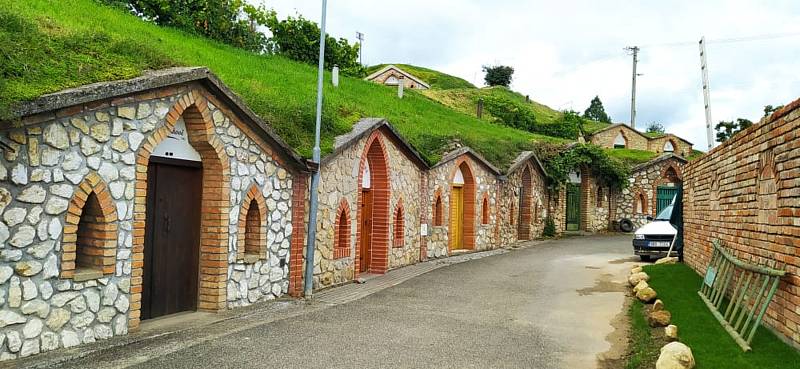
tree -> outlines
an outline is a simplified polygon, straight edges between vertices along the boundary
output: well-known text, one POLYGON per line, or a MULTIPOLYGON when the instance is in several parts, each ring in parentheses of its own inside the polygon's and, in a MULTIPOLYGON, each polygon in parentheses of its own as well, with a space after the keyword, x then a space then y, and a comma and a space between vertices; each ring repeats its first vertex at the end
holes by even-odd
POLYGON ((764 108, 764 117, 766 117, 779 110, 783 108, 783 105, 779 105, 774 107, 771 105, 766 105, 764 108))
POLYGON ((494 66, 488 66, 484 65, 482 68, 485 73, 485 83, 489 86, 500 86, 509 87, 512 80, 512 76, 514 72, 514 68, 509 66, 504 66, 500 65, 494 66))
POLYGON ((739 132, 749 127, 753 124, 750 120, 738 117, 736 121, 721 121, 715 126, 716 134, 716 140, 721 143, 726 141, 734 136, 739 132))
POLYGON ((269 20, 275 17, 274 10, 268 10, 262 6, 258 7, 249 4, 242 0, 103 0, 112 5, 127 7, 133 14, 160 25, 172 27, 200 35, 237 47, 257 52, 264 52, 268 39, 266 35, 257 30, 257 26, 266 25, 269 20))
MULTIPOLYGON (((291 17, 281 21, 273 18, 269 21, 268 26, 273 35, 269 42, 271 51, 276 54, 282 55, 294 60, 314 65, 318 63, 320 32, 319 26, 314 22, 299 16, 297 18, 291 17)), ((350 45, 345 38, 336 39, 326 34, 325 57, 324 63, 326 70, 338 65, 343 74, 360 77, 365 75, 365 71, 358 61, 359 44, 350 45)))
POLYGON ((611 118, 605 111, 602 103, 599 96, 595 96, 591 101, 589 107, 585 110, 584 114, 584 118, 607 123, 611 123, 611 118))
POLYGON ((663 134, 665 133, 665 129, 662 124, 659 123, 654 121, 650 123, 647 127, 646 132, 651 133, 656 133, 663 134))

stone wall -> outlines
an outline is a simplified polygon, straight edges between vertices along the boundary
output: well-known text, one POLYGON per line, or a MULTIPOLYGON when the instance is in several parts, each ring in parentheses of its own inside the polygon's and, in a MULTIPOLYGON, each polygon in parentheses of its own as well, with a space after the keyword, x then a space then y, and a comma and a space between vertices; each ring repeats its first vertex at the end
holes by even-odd
POLYGON ((669 185, 680 186, 683 168, 685 161, 673 157, 664 160, 658 159, 646 164, 634 168, 630 177, 628 187, 617 193, 614 220, 626 218, 632 221, 634 228, 638 228, 647 223, 646 217, 651 216, 655 217, 657 209, 657 188, 661 185, 669 185), (666 174, 670 167, 676 172, 677 178, 668 178, 666 174))
POLYGON ((0 350, 0 359, 10 359, 126 334, 138 325, 141 291, 142 243, 144 228, 144 203, 139 201, 147 185, 139 180, 147 170, 145 147, 151 148, 164 139, 184 109, 192 109, 208 128, 205 132, 216 145, 229 173, 229 182, 220 187, 229 190, 229 197, 220 199, 230 211, 220 229, 226 234, 227 274, 219 287, 224 293, 227 282, 227 306, 237 306, 280 296, 287 290, 287 267, 279 260, 288 258, 291 210, 292 175, 265 149, 266 145, 199 85, 190 84, 60 110, 5 133, 12 147, 0 159, 0 245, 0 299, 3 303, 0 318, 5 343, 0 350), (80 199, 87 191, 100 192, 102 211, 110 214, 106 228, 113 235, 104 244, 113 258, 111 266, 92 278, 71 278, 65 266, 73 264, 67 256, 74 255, 80 199), (255 182, 263 195, 268 208, 268 254, 254 263, 246 264, 237 258, 238 212, 243 194, 255 182))
POLYGON ((410 78, 406 77, 401 73, 394 69, 390 69, 371 79, 371 81, 376 83, 385 84, 387 79, 393 76, 398 79, 402 76, 405 77, 401 80, 404 82, 404 88, 419 89, 426 89, 428 88, 422 85, 410 78))
POLYGON ((548 190, 544 174, 533 159, 529 159, 526 164, 521 166, 515 171, 507 175, 506 181, 500 182, 500 213, 498 228, 498 235, 501 247, 509 246, 519 240, 528 240, 541 237, 544 226, 544 219, 548 216, 549 202, 548 190), (522 207, 523 202, 520 197, 522 195, 523 175, 526 169, 531 173, 531 181, 529 193, 528 210, 522 207), (529 227, 520 227, 520 223, 526 218, 529 227), (511 221, 511 211, 513 206, 514 211, 513 216, 515 221, 511 221), (519 230, 523 231, 527 228, 528 235, 521 234, 519 230))
POLYGON ((800 347, 800 275, 800 259, 796 256, 800 243, 800 135, 800 100, 797 100, 722 144, 703 157, 689 163, 684 169, 684 186, 685 258, 687 263, 699 273, 704 273, 712 251, 711 242, 717 238, 739 258, 770 266, 774 261, 789 273, 782 280, 764 319, 765 324, 795 345, 800 347))
MULTIPOLYGON (((495 174, 489 171, 485 166, 474 159, 469 154, 465 154, 432 168, 428 173, 429 193, 441 196, 443 215, 443 222, 441 226, 434 225, 430 228, 432 232, 427 245, 428 257, 441 257, 450 255, 449 235, 450 217, 450 194, 452 186, 452 179, 457 167, 464 164, 468 167, 475 184, 475 193, 473 198, 464 197, 465 208, 468 202, 473 201, 472 223, 474 228, 474 241, 465 241, 465 248, 472 250, 486 250, 498 247, 496 221, 503 214, 498 214, 498 194, 499 182, 495 174), (489 206, 489 222, 483 225, 481 217, 482 199, 486 196, 489 206)), ((470 216, 465 216, 465 240, 469 238, 469 225, 466 224, 470 216)), ((433 219, 433 207, 429 207, 431 212, 429 219, 433 219)), ((465 180, 469 174, 464 172, 465 180)))
POLYGON ((380 129, 350 145, 344 150, 336 154, 322 166, 320 189, 314 280, 315 288, 327 287, 352 281, 358 274, 355 270, 359 231, 359 175, 369 145, 378 144, 386 157, 390 198, 388 204, 389 215, 388 264, 389 269, 415 263, 420 260, 421 237, 419 228, 423 211, 423 200, 419 191, 424 173, 388 136, 386 129, 380 129), (345 202, 350 213, 349 251, 339 258, 334 256, 334 241, 337 211, 345 202), (402 206, 404 235, 403 243, 395 242, 396 209, 402 206))
POLYGON ((593 144, 606 148, 613 148, 615 139, 621 132, 626 141, 626 148, 630 149, 647 150, 649 149, 648 139, 638 132, 626 125, 619 125, 612 128, 593 134, 590 140, 593 144))

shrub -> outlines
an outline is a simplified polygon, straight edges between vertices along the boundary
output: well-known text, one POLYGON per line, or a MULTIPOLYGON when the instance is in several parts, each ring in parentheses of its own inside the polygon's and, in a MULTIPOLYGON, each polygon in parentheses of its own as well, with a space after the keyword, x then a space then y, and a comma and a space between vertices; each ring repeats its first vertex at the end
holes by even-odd
POLYGON ((545 222, 543 230, 543 237, 555 237, 556 233, 556 229, 554 221, 552 217, 548 215, 545 219, 545 222))

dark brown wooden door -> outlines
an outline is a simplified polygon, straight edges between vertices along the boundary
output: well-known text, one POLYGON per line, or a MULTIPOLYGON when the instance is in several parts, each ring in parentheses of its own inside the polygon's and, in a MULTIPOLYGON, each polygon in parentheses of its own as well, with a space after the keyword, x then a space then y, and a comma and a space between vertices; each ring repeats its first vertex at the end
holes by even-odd
POLYGON ((369 270, 371 257, 370 250, 371 250, 372 218, 372 207, 373 209, 372 193, 369 189, 365 189, 362 191, 361 220, 361 235, 359 255, 359 261, 360 265, 359 270, 361 272, 366 272, 369 270))
POLYGON ((142 320, 184 311, 197 310, 199 253, 202 170, 197 162, 187 162, 156 158, 152 158, 148 170, 148 177, 142 301, 142 320))

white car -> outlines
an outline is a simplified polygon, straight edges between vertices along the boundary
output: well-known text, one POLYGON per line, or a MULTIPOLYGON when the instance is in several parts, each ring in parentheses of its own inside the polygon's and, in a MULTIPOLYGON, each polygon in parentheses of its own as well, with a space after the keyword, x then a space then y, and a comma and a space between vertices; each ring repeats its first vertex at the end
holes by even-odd
MULTIPOLYGON (((650 260, 651 257, 662 257, 666 256, 678 231, 671 222, 673 206, 675 202, 673 199, 672 204, 663 209, 655 219, 648 217, 649 222, 635 231, 633 242, 634 254, 639 256, 644 261, 650 260)), ((682 245, 675 245, 671 256, 675 256, 682 257, 682 245)))

